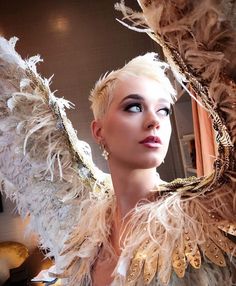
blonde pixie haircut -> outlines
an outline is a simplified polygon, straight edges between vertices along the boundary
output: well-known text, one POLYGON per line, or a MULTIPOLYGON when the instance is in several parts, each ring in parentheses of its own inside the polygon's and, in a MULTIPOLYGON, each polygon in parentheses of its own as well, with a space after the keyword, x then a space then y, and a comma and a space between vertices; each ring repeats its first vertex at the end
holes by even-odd
POLYGON ((136 57, 127 63, 123 68, 107 73, 97 81, 94 88, 91 92, 89 99, 92 102, 91 107, 95 119, 100 119, 104 116, 107 109, 112 99, 112 92, 114 88, 116 81, 123 78, 128 75, 135 76, 143 76, 156 81, 162 86, 163 90, 167 92, 170 96, 170 102, 173 103, 176 93, 165 73, 165 70, 169 67, 166 63, 159 61, 157 53, 148 53, 144 55, 136 57))

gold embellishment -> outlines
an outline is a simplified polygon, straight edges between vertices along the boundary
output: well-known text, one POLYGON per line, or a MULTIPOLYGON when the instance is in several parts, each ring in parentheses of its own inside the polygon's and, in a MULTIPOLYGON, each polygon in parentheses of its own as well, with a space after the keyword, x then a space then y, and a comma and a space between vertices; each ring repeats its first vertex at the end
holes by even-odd
POLYGON ((138 252, 135 256, 131 263, 131 266, 130 266, 127 278, 127 282, 126 285, 129 286, 134 285, 134 284, 139 276, 140 276, 144 263, 144 258, 141 253, 138 252))
POLYGON ((235 250, 233 253, 232 250, 235 249, 236 249, 236 245, 226 237, 223 233, 216 229, 212 232, 211 232, 210 236, 211 238, 218 247, 226 253, 231 255, 236 256, 235 250))
POLYGON ((189 262, 191 266, 195 268, 195 269, 199 269, 201 265, 201 255, 199 250, 197 244, 193 242, 194 240, 192 235, 190 231, 185 230, 184 233, 184 251, 186 258, 187 262, 189 262))
POLYGON ((225 259, 223 254, 219 247, 211 240, 209 238, 205 243, 201 245, 203 252, 208 259, 217 265, 222 267, 227 265, 226 264, 225 259))
MULTIPOLYGON (((236 256, 234 251, 236 247, 234 243, 232 242, 219 230, 215 226, 213 230, 210 230, 209 235, 210 238, 204 243, 198 246, 190 229, 183 229, 182 236, 175 248, 172 255, 172 266, 174 271, 179 278, 183 278, 188 264, 189 263, 193 268, 198 269, 201 267, 201 254, 199 248, 200 248, 205 256, 212 262, 217 265, 223 267, 227 265, 223 253, 232 254, 230 255, 236 256)), ((126 286, 136 285, 135 284, 138 278, 142 273, 143 269, 143 283, 148 286, 158 272, 158 278, 164 286, 168 284, 171 276, 172 269, 166 270, 166 265, 162 264, 163 258, 159 253, 159 249, 150 247, 150 243, 153 243, 147 239, 141 245, 138 249, 130 267, 126 286)), ((234 225, 227 224, 225 230, 233 232, 234 225)), ((217 220, 216 215, 210 212, 208 215, 210 219, 217 220)))
POLYGON ((127 278, 127 282, 126 285, 129 286, 134 285, 135 282, 140 275, 147 255, 146 253, 146 249, 151 240, 147 239, 141 244, 141 245, 137 251, 136 254, 132 260, 131 263, 128 274, 127 278))
POLYGON ((220 226, 219 224, 218 228, 225 232, 234 236, 236 236, 236 225, 235 223, 231 223, 227 221, 223 222, 220 226))
MULTIPOLYGON (((169 282, 172 270, 173 270, 179 278, 183 278, 188 264, 190 264, 193 268, 198 269, 201 267, 201 257, 200 248, 205 256, 212 262, 217 265, 222 267, 226 266, 226 263, 224 253, 230 254, 236 256, 234 251, 236 247, 234 243, 227 238, 224 233, 217 229, 217 225, 213 224, 209 231, 209 237, 205 243, 198 245, 195 241, 197 240, 191 230, 187 228, 183 229, 181 237, 172 254, 172 268, 166 270, 166 264, 162 263, 164 259, 163 255, 157 247, 154 248, 151 244, 156 244, 148 239, 144 241, 138 249, 135 256, 132 261, 129 271, 127 282, 127 286, 135 285, 137 280, 140 275, 143 275, 143 279, 144 285, 149 285, 156 274, 163 285, 167 285, 169 282)), ((210 212, 206 216, 212 221, 220 221, 216 213, 210 212)), ((223 230, 234 233, 235 229, 235 225, 227 223, 223 230)), ((220 228, 224 228, 222 224, 220 228)))
POLYGON ((176 246, 176 247, 172 255, 172 265, 174 270, 178 277, 182 278, 183 277, 184 277, 186 265, 186 261, 183 249, 180 247, 176 246))
POLYGON ((158 257, 157 253, 156 255, 154 254, 148 261, 146 260, 145 259, 143 279, 144 281, 144 285, 149 285, 150 283, 153 279, 157 271, 158 263, 158 257))

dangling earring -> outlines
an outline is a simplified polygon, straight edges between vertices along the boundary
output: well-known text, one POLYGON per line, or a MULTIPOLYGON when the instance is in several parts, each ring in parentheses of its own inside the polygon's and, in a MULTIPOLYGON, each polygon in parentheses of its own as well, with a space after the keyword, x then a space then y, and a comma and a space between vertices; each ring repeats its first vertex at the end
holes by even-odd
POLYGON ((107 160, 109 159, 109 152, 106 150, 104 145, 102 144, 100 144, 100 148, 102 151, 102 155, 106 161, 107 160))

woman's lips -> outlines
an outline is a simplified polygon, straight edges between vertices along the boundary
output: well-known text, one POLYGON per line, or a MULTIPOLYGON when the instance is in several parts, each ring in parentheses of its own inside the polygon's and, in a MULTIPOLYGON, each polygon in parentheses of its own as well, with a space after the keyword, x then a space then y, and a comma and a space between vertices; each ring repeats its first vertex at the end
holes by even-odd
POLYGON ((139 142, 141 144, 149 148, 158 148, 162 146, 162 144, 160 138, 156 136, 149 136, 147 137, 143 140, 139 142))

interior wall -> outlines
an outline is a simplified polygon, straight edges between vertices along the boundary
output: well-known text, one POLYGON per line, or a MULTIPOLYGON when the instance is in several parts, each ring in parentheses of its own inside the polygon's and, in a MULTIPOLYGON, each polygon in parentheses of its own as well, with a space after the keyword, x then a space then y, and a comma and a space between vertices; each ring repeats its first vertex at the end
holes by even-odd
MULTIPOLYGON (((88 142, 92 146, 94 162, 101 168, 106 171, 106 164, 100 153, 99 149, 93 141, 90 134, 90 123, 92 119, 92 114, 89 108, 88 96, 96 80, 104 73, 122 66, 133 57, 148 51, 157 51, 157 46, 144 34, 129 30, 116 21, 116 18, 121 18, 121 13, 115 11, 113 6, 116 0, 106 0, 100 1, 88 0, 84 1, 66 0, 33 1, 25 0, 0 0, 0 34, 8 38, 15 36, 20 39, 17 45, 17 51, 25 58, 39 53, 45 61, 39 65, 39 71, 46 77, 53 76, 51 90, 57 90, 56 96, 65 98, 71 101, 76 105, 76 109, 70 110, 68 114, 78 134, 79 138, 88 142)), ((3 200, 4 213, 0 214, 0 240, 14 239, 13 228, 15 233, 15 239, 19 240, 18 233, 25 226, 14 222, 17 216, 10 218, 11 212, 6 210, 14 206, 3 200)), ((172 141, 165 165, 160 169, 161 177, 168 181, 178 176, 179 167, 174 164, 173 156, 176 156, 177 141, 172 141)), ((128 6, 137 1, 125 1, 128 6)))

